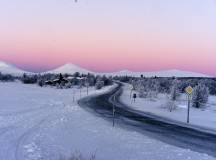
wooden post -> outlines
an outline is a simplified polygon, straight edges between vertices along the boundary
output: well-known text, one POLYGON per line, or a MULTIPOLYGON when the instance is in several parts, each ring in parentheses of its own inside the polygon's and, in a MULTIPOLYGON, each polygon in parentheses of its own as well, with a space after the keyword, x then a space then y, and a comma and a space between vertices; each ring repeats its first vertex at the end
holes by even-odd
POLYGON ((113 128, 115 125, 115 107, 114 103, 116 98, 115 99, 115 94, 114 96, 113 109, 113 128))
POLYGON ((188 104, 187 117, 187 123, 191 122, 190 121, 190 95, 188 95, 188 104))
POLYGON ((73 92, 73 102, 75 102, 75 89, 73 92))

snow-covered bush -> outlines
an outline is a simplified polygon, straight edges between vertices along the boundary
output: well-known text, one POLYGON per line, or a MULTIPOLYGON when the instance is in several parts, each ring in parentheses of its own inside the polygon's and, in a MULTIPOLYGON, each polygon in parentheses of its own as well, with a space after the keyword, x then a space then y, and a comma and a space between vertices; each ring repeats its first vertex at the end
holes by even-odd
POLYGON ((67 89, 72 87, 72 83, 70 82, 69 82, 65 84, 65 88, 67 89))
POLYGON ((177 108, 176 102, 171 100, 167 100, 169 101, 166 103, 166 108, 171 112, 177 108))
POLYGON ((149 100, 155 100, 153 99, 157 98, 158 92, 153 90, 150 90, 149 92, 148 90, 147 97, 151 99, 149 100))
POLYGON ((57 89, 61 89, 65 88, 65 85, 66 83, 62 81, 59 85, 59 83, 56 84, 57 89))
POLYGON ((43 87, 45 83, 44 82, 42 79, 39 79, 37 82, 37 84, 41 87, 43 87))
POLYGON ((95 85, 95 87, 97 90, 101 89, 104 85, 104 81, 97 81, 95 85))
POLYGON ((192 106, 198 108, 199 108, 204 105, 208 102, 209 92, 208 86, 207 88, 204 84, 200 83, 196 86, 195 86, 192 96, 192 106))
POLYGON ((59 160, 95 160, 96 159, 96 155, 94 154, 91 155, 87 158, 79 152, 75 152, 73 153, 68 157, 64 156, 60 156, 59 160))
POLYGON ((146 93, 143 85, 142 84, 139 88, 138 93, 139 97, 142 98, 146 98, 147 97, 147 93, 146 93))

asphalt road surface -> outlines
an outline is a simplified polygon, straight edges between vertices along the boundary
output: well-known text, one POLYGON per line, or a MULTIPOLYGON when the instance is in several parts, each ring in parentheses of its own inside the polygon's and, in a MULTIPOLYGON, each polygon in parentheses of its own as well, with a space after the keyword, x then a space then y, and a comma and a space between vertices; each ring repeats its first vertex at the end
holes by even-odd
POLYGON ((116 88, 108 93, 99 96, 83 98, 78 102, 80 106, 98 116, 109 121, 113 121, 113 106, 115 106, 115 127, 122 127, 130 131, 133 130, 140 132, 152 138, 159 140, 168 144, 183 148, 189 149, 196 152, 205 153, 212 156, 216 157, 216 133, 210 130, 204 128, 200 128, 196 126, 189 125, 182 123, 178 122, 174 122, 164 118, 130 108, 130 106, 123 105, 119 100, 122 89, 120 83, 116 88))

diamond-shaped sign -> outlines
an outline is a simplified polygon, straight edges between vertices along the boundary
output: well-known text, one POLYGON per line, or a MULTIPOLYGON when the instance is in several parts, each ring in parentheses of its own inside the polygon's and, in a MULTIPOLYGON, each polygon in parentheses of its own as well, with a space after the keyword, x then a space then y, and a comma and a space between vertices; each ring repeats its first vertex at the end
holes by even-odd
POLYGON ((193 93, 193 88, 190 86, 188 86, 185 90, 186 93, 190 95, 193 93))

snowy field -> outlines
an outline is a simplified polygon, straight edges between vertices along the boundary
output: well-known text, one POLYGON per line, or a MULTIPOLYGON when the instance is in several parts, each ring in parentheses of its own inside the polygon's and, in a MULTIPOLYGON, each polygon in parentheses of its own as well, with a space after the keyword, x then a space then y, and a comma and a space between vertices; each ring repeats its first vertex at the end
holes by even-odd
MULTIPOLYGON (((59 155, 64 155, 68 156, 73 152, 78 151, 87 157, 91 154, 96 154, 96 160, 103 160, 174 160, 213 160, 214 158, 207 155, 194 152, 187 149, 183 149, 168 145, 159 141, 150 138, 139 133, 117 127, 113 128, 111 123, 99 117, 97 117, 79 107, 76 102, 73 102, 73 89, 62 90, 51 88, 41 88, 35 85, 26 85, 16 82, 14 83, 0 83, 0 160, 58 160, 59 155)), ((112 87, 107 87, 101 91, 95 91, 92 87, 90 90, 90 95, 99 94, 108 90, 112 87)), ((76 99, 79 98, 79 90, 76 88, 76 99)), ((83 89, 82 97, 86 95, 86 91, 83 89)))
MULTIPOLYGON (((187 118, 187 98, 186 94, 181 95, 178 99, 175 104, 176 104, 177 108, 171 112, 169 110, 167 107, 167 103, 168 101, 169 95, 161 94, 159 94, 157 98, 150 99, 148 98, 137 98, 135 103, 132 103, 131 99, 130 98, 130 92, 131 86, 127 84, 125 84, 123 88, 123 93, 120 99, 124 103, 132 107, 137 110, 141 110, 150 113, 164 117, 174 120, 182 122, 186 122, 187 118)), ((192 107, 190 109, 190 123, 194 125, 203 127, 211 129, 216 131, 216 96, 210 96, 209 99, 208 104, 204 107, 200 109, 199 109, 192 107)))

